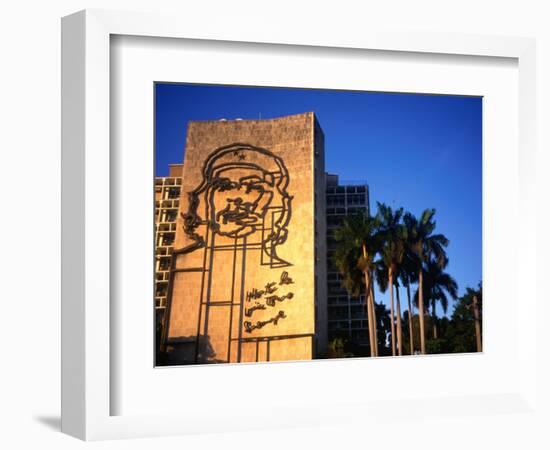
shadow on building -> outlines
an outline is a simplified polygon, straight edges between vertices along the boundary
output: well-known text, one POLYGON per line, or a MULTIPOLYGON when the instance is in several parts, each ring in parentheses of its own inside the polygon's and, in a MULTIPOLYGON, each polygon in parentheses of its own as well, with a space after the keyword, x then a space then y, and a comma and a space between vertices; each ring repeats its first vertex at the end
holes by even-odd
POLYGON ((216 358, 216 355, 210 342, 209 336, 200 335, 197 343, 197 336, 193 335, 179 338, 176 346, 169 345, 164 349, 158 349, 156 355, 156 366, 190 365, 199 363, 206 364, 228 362, 216 358), (197 345, 200 350, 196 358, 197 345))

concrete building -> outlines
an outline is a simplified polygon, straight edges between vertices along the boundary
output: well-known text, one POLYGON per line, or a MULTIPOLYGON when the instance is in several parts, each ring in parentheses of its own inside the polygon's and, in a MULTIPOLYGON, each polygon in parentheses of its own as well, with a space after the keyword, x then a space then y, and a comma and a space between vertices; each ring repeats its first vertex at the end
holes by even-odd
POLYGON ((166 177, 155 177, 155 184, 155 294, 155 307, 157 314, 162 316, 165 310, 167 303, 168 282, 169 278, 171 259, 174 246, 176 230, 176 222, 179 212, 182 178, 182 164, 171 164, 169 167, 169 175, 166 177))
POLYGON ((346 216, 362 212, 370 214, 369 203, 369 190, 366 183, 357 183, 340 185, 338 175, 326 174, 326 187, 327 241, 327 278, 328 330, 329 340, 339 337, 346 337, 361 345, 368 345, 368 331, 367 314, 364 308, 364 296, 357 298, 351 297, 341 285, 341 276, 332 262, 332 258, 336 243, 334 239, 334 231, 346 216))
MULTIPOLYGON (((323 133, 313 112, 266 120, 231 120, 192 122, 188 124, 179 205, 174 234, 162 234, 174 238, 167 289, 168 305, 162 339, 167 348, 169 360, 172 364, 269 361, 311 359, 326 352, 328 338, 326 263, 326 235, 324 139, 323 133)), ((173 222, 169 222, 163 233, 172 233, 173 222)))

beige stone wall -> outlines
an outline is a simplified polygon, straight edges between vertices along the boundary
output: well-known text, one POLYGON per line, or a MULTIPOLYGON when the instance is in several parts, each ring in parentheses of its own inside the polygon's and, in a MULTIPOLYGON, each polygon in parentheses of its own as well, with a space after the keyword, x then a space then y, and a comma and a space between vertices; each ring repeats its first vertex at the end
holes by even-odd
MULTIPOLYGON (((324 152, 318 136, 315 140, 315 119, 312 112, 270 120, 190 122, 188 126, 180 212, 188 216, 178 218, 175 248, 183 251, 176 255, 171 287, 171 300, 167 334, 168 342, 181 362, 193 362, 198 351, 198 362, 238 362, 310 359, 314 356, 316 326, 315 287, 315 270, 322 274, 326 259, 319 254, 315 265, 315 239, 320 241, 317 252, 324 252, 324 221, 318 217, 325 210, 315 212, 315 188, 320 189, 317 198, 324 199, 324 186, 317 185, 325 176, 316 176, 315 165, 322 161, 317 173, 324 174, 324 152), (293 283, 285 283, 284 272, 288 274, 293 283), (319 228, 315 234, 315 214, 319 228)), ((317 310, 318 319, 325 315, 318 299, 317 310)), ((323 331, 316 325, 324 343, 323 331)), ((317 289, 325 284, 324 279, 318 283, 317 289)))

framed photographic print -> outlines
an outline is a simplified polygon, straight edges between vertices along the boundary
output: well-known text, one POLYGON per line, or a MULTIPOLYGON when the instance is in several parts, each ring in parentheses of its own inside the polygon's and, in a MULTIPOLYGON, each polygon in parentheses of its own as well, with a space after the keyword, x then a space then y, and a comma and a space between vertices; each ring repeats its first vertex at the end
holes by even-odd
POLYGON ((533 337, 528 308, 518 308, 520 283, 523 306, 536 304, 526 259, 535 249, 529 194, 532 178, 534 98, 534 44, 530 39, 373 31, 356 35, 344 32, 330 36, 314 28, 301 34, 230 28, 207 31, 198 24, 165 15, 87 11, 63 18, 63 431, 85 440, 248 429, 411 417, 430 419, 435 408, 440 416, 467 417, 475 404, 476 414, 534 414, 536 355, 531 345, 520 345, 533 337))

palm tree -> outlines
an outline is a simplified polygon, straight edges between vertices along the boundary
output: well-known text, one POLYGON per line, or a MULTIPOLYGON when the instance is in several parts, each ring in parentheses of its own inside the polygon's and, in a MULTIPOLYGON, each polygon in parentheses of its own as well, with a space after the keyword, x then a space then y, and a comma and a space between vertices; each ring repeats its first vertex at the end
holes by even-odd
MULTIPOLYGON (((425 266, 425 272, 423 288, 424 290, 424 298, 427 298, 428 305, 431 306, 432 314, 433 339, 437 339, 438 335, 437 330, 437 323, 436 306, 439 301, 444 312, 447 312, 449 301, 447 294, 455 301, 459 295, 457 295, 458 287, 456 281, 447 273, 443 270, 446 264, 442 265, 433 260, 428 260, 425 266)), ((414 299, 418 298, 418 290, 414 299)))
POLYGON ((424 315, 426 311, 424 301, 424 292, 423 283, 424 267, 425 262, 432 258, 440 265, 445 266, 447 259, 444 248, 448 245, 449 241, 443 234, 433 234, 437 223, 433 219, 435 213, 435 209, 426 209, 422 213, 419 219, 410 213, 406 213, 403 219, 408 233, 408 240, 411 253, 414 257, 416 268, 418 275, 418 300, 420 335, 420 350, 422 354, 426 354, 424 315))
POLYGON ((482 317, 483 301, 482 286, 481 281, 476 289, 467 286, 465 293, 456 301, 450 322, 451 326, 447 333, 448 342, 452 352, 458 353, 482 351, 482 317))
POLYGON ((372 275, 374 268, 374 258, 378 250, 379 243, 378 226, 378 219, 364 214, 359 214, 354 216, 346 217, 340 227, 334 231, 337 244, 334 257, 334 262, 343 278, 343 285, 351 295, 359 297, 364 279, 365 291, 365 306, 367 313, 369 337, 371 356, 378 356, 377 343, 376 316, 372 285, 372 275))
POLYGON ((377 311, 376 313, 377 307, 375 299, 374 284, 373 271, 375 270, 371 268, 370 277, 370 288, 369 292, 370 296, 370 301, 367 301, 367 293, 365 299, 368 308, 370 308, 373 321, 373 326, 372 333, 375 344, 374 350, 375 352, 375 356, 378 356, 379 339, 378 338, 378 328, 377 311))
MULTIPOLYGON (((385 293, 390 285, 389 284, 389 279, 388 275, 389 271, 383 259, 380 259, 375 262, 376 267, 375 271, 375 275, 377 283, 381 292, 385 293)), ((395 327, 395 316, 394 311, 393 292, 393 288, 390 297, 390 307, 388 319, 390 324, 389 329, 391 348, 391 352, 392 356, 396 356, 395 327)))
POLYGON ((482 295, 482 290, 480 284, 479 290, 473 293, 472 304, 474 319, 475 330, 476 340, 476 352, 482 352, 481 326, 480 318, 481 312, 480 314, 482 295))
MULTIPOLYGON (((405 249, 405 229, 401 221, 403 214, 403 207, 393 211, 391 207, 382 203, 377 203, 378 208, 378 212, 377 216, 380 222, 380 233, 383 239, 380 251, 381 258, 379 266, 386 272, 387 278, 387 286, 390 290, 390 304, 392 331, 392 354, 395 355, 394 310, 393 288, 395 284, 398 290, 397 281, 401 265, 404 257, 405 249)), ((400 300, 398 291, 397 291, 396 315, 397 317, 397 344, 398 354, 402 356, 402 330, 400 300)), ((382 282, 382 287, 386 284, 382 282)))
POLYGON ((403 352, 403 340, 402 321, 401 308, 400 303, 399 280, 399 276, 394 276, 394 283, 396 295, 396 305, 397 327, 398 349, 399 356, 402 356, 403 352))
POLYGON ((416 271, 413 258, 408 248, 408 241, 407 239, 405 253, 399 276, 402 285, 406 287, 408 308, 408 317, 409 339, 410 355, 414 354, 414 341, 413 320, 414 314, 413 305, 411 302, 411 294, 410 287, 411 283, 415 282, 416 276, 416 271))
POLYGON ((413 355, 415 346, 413 321, 414 315, 414 305, 411 301, 411 284, 418 282, 417 261, 418 259, 413 250, 414 243, 413 239, 415 231, 412 227, 413 225, 410 219, 411 213, 406 213, 404 217, 404 222, 406 238, 405 245, 405 252, 402 264, 401 266, 400 277, 402 284, 406 287, 408 308, 408 316, 409 338, 410 354, 413 355))
POLYGON ((474 323, 474 327, 476 344, 476 351, 481 353, 482 349, 481 322, 482 306, 482 285, 480 281, 477 289, 473 289, 469 287, 466 289, 466 293, 463 297, 468 302, 467 308, 471 310, 474 323))

